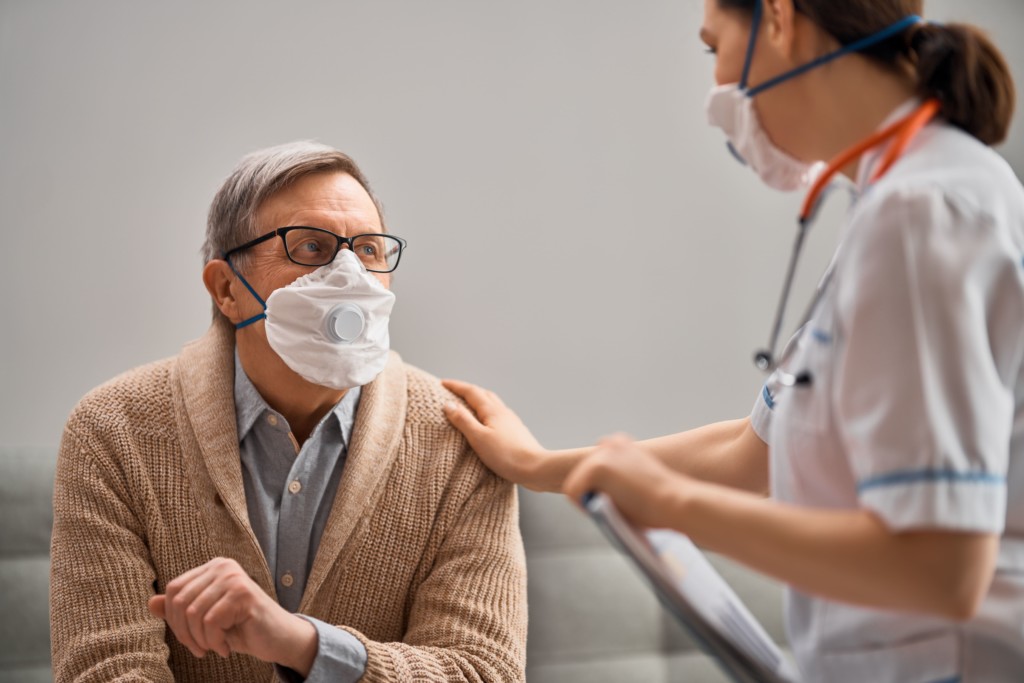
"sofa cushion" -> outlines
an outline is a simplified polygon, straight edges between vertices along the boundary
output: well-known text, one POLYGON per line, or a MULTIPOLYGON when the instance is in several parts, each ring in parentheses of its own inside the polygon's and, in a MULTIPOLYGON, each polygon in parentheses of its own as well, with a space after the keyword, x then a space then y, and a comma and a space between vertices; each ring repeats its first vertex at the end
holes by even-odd
POLYGON ((660 654, 634 655, 621 657, 595 658, 585 661, 555 662, 539 665, 527 664, 527 680, 531 683, 619 683, 636 681, 646 683, 728 683, 728 679, 710 659, 696 652, 667 656, 660 654))
POLYGON ((8 681, 22 683, 51 680, 48 606, 50 533, 52 528, 52 491, 57 448, 0 448, 0 585, 5 586, 0 592, 0 683, 8 681))
MULTIPOLYGON (((717 683, 727 680, 712 659, 699 652, 680 624, 663 608, 637 568, 607 541, 597 526, 563 496, 520 491, 520 521, 527 558, 529 603, 528 680, 532 683, 564 683, 632 680, 657 682, 683 680, 699 683, 717 683)), ((709 554, 709 559, 778 643, 783 644, 782 593, 780 585, 722 557, 709 554)))

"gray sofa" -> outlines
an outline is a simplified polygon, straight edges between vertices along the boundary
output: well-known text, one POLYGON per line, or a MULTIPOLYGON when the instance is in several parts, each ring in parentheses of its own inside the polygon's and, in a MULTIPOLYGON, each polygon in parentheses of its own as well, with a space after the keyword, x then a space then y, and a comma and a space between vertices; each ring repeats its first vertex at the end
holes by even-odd
MULTIPOLYGON (((660 682, 717 683, 727 680, 714 663, 697 650, 674 619, 663 609, 632 564, 606 541, 597 527, 564 497, 521 490, 521 524, 527 556, 529 601, 528 680, 532 683, 565 683, 660 682)), ((720 557, 711 556, 712 561, 779 644, 784 642, 781 586, 720 557)))
MULTIPOLYGON (((528 680, 532 683, 668 682, 711 683, 726 680, 711 661, 696 651, 690 641, 654 598, 632 566, 604 540, 599 531, 562 496, 521 491, 521 521, 528 562, 530 621, 528 649, 528 680)), ((47 602, 50 532, 52 525, 51 499, 55 456, 54 448, 6 448, 0 448, 0 587, 0 683, 38 683, 51 680, 47 602)), ((773 635, 781 641, 781 600, 779 587, 719 558, 711 558, 773 635)))
POLYGON ((49 543, 52 524, 52 489, 56 448, 6 448, 0 448, 0 587, 0 683, 40 683, 51 681, 48 617, 49 543))

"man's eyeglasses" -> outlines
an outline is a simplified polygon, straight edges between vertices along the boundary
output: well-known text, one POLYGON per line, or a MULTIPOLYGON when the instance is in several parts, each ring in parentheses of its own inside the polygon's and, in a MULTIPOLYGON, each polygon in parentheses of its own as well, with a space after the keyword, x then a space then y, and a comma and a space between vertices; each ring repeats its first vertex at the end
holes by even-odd
POLYGON ((347 245, 362 262, 368 271, 388 274, 396 269, 406 242, 398 237, 386 234, 363 234, 350 237, 343 237, 324 229, 302 226, 292 226, 279 228, 226 252, 223 257, 228 260, 230 256, 275 237, 280 237, 287 257, 292 262, 300 265, 318 267, 331 263, 343 245, 347 245))

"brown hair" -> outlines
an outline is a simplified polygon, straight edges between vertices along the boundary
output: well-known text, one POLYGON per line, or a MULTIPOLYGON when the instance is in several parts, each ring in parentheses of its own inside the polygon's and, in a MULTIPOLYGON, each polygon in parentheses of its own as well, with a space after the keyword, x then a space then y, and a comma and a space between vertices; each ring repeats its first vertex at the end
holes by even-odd
MULTIPOLYGON (((895 69, 910 63, 916 74, 919 95, 925 99, 934 98, 940 101, 944 118, 988 145, 995 145, 1006 139, 1015 108, 1015 88, 1006 60, 985 33, 972 25, 922 23, 909 28, 906 32, 862 50, 861 54, 895 69)), ((865 38, 908 16, 923 13, 923 0, 792 0, 795 8, 844 46, 865 38)), ((753 12, 756 3, 765 0, 717 0, 720 7, 753 12)))

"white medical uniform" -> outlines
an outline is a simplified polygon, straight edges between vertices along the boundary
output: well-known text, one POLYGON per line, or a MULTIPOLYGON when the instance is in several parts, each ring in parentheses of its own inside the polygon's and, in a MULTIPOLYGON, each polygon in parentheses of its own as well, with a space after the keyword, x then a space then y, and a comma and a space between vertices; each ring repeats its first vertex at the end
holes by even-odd
MULTIPOLYGON (((865 185, 884 148, 864 156, 858 183, 860 190, 814 314, 793 339, 794 349, 782 368, 789 373, 811 372, 810 386, 786 387, 770 376, 752 413, 752 425, 769 447, 773 497, 814 508, 870 509, 894 531, 940 529, 1001 534, 996 576, 977 616, 965 623, 893 611, 863 609, 790 590, 787 597, 787 627, 796 658, 807 681, 834 683, 1024 682, 1024 190, 1010 168, 996 153, 956 127, 937 121, 926 127, 886 175, 872 187, 865 185)), ((906 103, 889 120, 909 113, 917 103, 906 103)))

